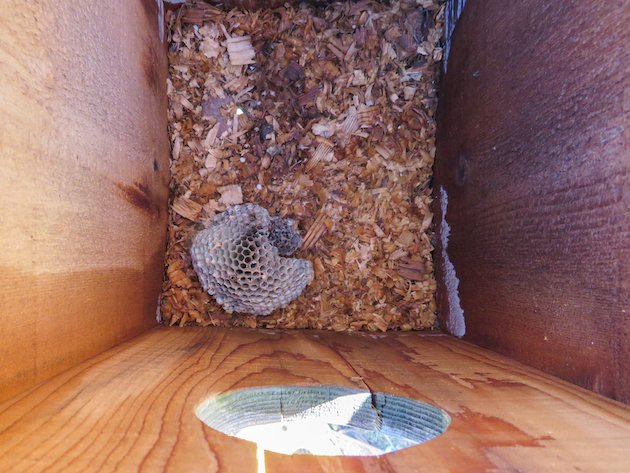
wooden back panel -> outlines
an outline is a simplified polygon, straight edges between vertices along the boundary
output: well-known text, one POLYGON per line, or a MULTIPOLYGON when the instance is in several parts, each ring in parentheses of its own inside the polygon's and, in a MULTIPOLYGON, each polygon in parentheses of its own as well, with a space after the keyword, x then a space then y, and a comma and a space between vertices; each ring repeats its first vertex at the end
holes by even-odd
POLYGON ((4 1, 0 20, 0 246, 0 398, 5 398, 143 331, 154 325, 165 243, 168 160, 165 89, 166 57, 159 29, 158 9, 156 1, 66 2, 51 1, 34 2, 4 1))
MULTIPOLYGON (((436 204, 438 222, 445 206, 450 232, 447 251, 459 282, 459 297, 465 318, 466 339, 615 399, 630 403, 630 190, 630 156, 628 152, 628 69, 630 62, 630 11, 623 2, 550 2, 543 0, 516 2, 492 1, 468 2, 455 31, 440 103, 435 181, 436 196, 449 196, 436 204)), ((456 314, 446 298, 444 260, 437 268, 442 283, 440 305, 444 326, 449 313, 456 314)), ((450 277, 451 287, 458 281, 450 277)))

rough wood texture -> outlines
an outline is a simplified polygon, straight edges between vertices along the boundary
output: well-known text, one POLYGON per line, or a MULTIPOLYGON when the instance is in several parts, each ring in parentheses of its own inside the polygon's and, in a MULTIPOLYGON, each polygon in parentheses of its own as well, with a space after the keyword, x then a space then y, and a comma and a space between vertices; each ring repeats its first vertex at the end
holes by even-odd
POLYGON ((198 328, 180 329, 159 328, 98 356, 0 405, 0 471, 116 471, 293 472, 462 472, 629 471, 630 411, 626 407, 449 336, 402 333, 351 335, 326 332, 280 332, 198 328), (208 395, 238 388, 279 384, 316 385, 320 383, 371 389, 421 400, 445 409, 454 420, 445 434, 425 444, 379 457, 315 457, 265 453, 265 470, 257 469, 255 445, 217 432, 205 426, 195 415, 195 409, 208 395))
MULTIPOLYGON (((466 339, 623 402, 630 403, 630 263, 630 157, 628 153, 628 65, 630 61, 630 10, 624 2, 595 2, 584 0, 569 2, 506 2, 496 0, 467 3, 454 35, 448 71, 441 95, 435 182, 437 197, 442 186, 448 194, 447 221, 451 228, 448 252, 460 282, 459 294, 466 321, 466 339)), ((440 295, 441 314, 450 313, 444 289, 440 295)), ((442 278, 445 264, 441 261, 437 277, 442 278)), ((442 217, 437 203, 437 222, 442 217)))
POLYGON ((158 31, 158 9, 155 1, 67 2, 52 1, 28 2, 10 0, 3 3, 0 18, 0 242, 0 400, 8 397, 155 325, 155 310, 161 278, 165 240, 168 158, 166 127, 165 55, 158 31))

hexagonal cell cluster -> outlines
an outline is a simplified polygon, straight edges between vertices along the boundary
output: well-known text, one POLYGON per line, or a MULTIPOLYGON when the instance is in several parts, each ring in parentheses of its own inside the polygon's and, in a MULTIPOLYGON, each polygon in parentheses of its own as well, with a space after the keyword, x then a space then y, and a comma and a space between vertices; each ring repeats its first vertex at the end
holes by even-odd
POLYGON ((302 238, 298 231, 295 223, 292 219, 276 217, 272 217, 269 228, 269 237, 272 244, 277 248, 280 255, 283 256, 289 256, 295 252, 300 246, 302 242, 302 238))
POLYGON ((213 224, 194 236, 191 251, 193 265, 203 287, 226 311, 262 315, 267 315, 293 301, 313 279, 313 270, 310 260, 287 258, 280 255, 290 255, 301 245, 301 238, 293 221, 270 216, 265 208, 252 204, 245 204, 232 207, 215 217, 213 224))

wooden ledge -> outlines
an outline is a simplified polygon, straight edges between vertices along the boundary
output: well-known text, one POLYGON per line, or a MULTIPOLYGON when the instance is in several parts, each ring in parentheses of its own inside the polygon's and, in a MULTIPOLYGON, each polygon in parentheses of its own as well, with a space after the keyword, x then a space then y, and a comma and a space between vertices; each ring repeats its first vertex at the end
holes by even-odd
POLYGON ((236 388, 289 384, 307 385, 328 384, 364 388, 423 400, 446 410, 454 420, 445 434, 425 444, 378 457, 333 457, 287 456, 267 452, 264 457, 266 472, 303 471, 327 472, 410 471, 510 471, 533 472, 556 471, 630 471, 627 448, 630 443, 630 410, 624 406, 449 336, 408 333, 372 334, 340 334, 325 332, 284 332, 223 329, 169 329, 159 328, 106 352, 0 405, 0 471, 158 471, 259 472, 255 444, 221 434, 205 426, 195 415, 195 407, 209 395, 236 388))

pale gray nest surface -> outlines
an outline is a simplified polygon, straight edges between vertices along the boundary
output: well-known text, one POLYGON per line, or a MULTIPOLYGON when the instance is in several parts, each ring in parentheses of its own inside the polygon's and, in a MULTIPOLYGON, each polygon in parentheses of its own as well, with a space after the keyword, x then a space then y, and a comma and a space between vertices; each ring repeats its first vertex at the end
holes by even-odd
POLYGON ((303 289, 313 280, 313 268, 309 260, 282 257, 293 254, 301 244, 301 238, 293 220, 273 217, 262 207, 252 204, 245 204, 232 207, 215 217, 212 225, 196 234, 193 240, 191 251, 193 265, 203 287, 226 311, 262 315, 267 315, 279 308, 285 307, 302 293, 303 289))

